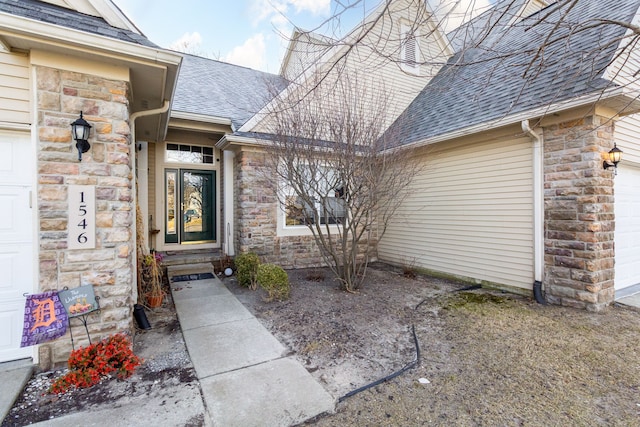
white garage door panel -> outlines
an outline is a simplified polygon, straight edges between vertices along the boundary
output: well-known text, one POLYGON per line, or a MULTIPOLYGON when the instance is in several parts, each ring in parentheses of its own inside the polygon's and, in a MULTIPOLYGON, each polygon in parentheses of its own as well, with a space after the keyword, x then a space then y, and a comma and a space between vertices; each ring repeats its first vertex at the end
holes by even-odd
POLYGON ((619 171, 615 179, 615 217, 616 221, 615 242, 615 289, 619 290, 640 283, 640 168, 631 166, 628 164, 619 166, 619 171))
POLYGON ((2 242, 19 241, 29 241, 31 237, 32 231, 31 217, 29 201, 30 187, 26 186, 5 186, 0 183, 0 238, 2 242))
POLYGON ((30 260, 32 249, 30 243, 8 244, 0 249, 0 299, 17 299, 22 298, 25 292, 31 291, 31 267, 30 260))
POLYGON ((0 132, 0 309, 0 362, 29 357, 34 353, 32 347, 20 348, 25 298, 24 294, 35 292, 33 245, 34 237, 33 210, 30 205, 34 157, 29 155, 31 146, 29 133, 7 132, 0 132))
POLYGON ((30 357, 32 354, 32 350, 30 347, 20 348, 19 345, 21 341, 24 306, 24 299, 13 303, 4 303, 0 305, 0 361, 4 361, 13 360, 30 357))

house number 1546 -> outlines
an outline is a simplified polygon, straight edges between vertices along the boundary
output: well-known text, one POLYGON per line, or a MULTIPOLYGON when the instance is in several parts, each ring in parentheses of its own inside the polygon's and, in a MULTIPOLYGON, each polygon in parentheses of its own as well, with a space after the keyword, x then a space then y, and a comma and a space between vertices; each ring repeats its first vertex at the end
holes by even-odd
POLYGON ((68 249, 91 249, 95 248, 96 235, 95 230, 95 186, 85 185, 70 185, 68 196, 69 205, 68 238, 68 249))

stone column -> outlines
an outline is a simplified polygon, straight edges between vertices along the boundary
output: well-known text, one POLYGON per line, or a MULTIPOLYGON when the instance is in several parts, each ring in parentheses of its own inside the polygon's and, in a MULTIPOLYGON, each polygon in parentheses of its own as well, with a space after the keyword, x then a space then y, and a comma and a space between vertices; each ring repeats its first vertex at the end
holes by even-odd
MULTIPOLYGON (((93 342, 116 332, 132 331, 132 293, 136 285, 133 269, 135 241, 131 228, 135 213, 132 194, 133 173, 131 167, 129 112, 129 87, 126 81, 116 81, 85 74, 37 66, 35 70, 37 90, 38 143, 37 148, 39 251, 39 286, 42 291, 93 285, 96 295, 100 297, 101 312, 90 316, 89 330, 93 342), (68 185, 95 185, 96 199, 96 249, 72 250, 67 249, 68 185), (80 110, 92 126, 90 140, 91 148, 80 161, 72 139, 70 123, 79 118, 80 110)), ((71 349, 69 335, 49 344, 55 362, 65 361, 71 349)), ((79 322, 73 322, 76 346, 87 344, 87 337, 79 322)))
POLYGON ((265 153, 260 151, 242 150, 236 156, 235 175, 236 189, 236 228, 238 248, 236 253, 254 252, 258 254, 263 262, 275 262, 275 240, 277 232, 277 219, 276 215, 277 199, 262 182, 265 178, 265 153))
POLYGON ((603 155, 613 147, 614 124, 611 119, 593 114, 581 119, 544 128, 545 224, 545 284, 548 300, 552 303, 595 311, 600 311, 614 301, 614 218, 613 171, 602 169, 603 155))

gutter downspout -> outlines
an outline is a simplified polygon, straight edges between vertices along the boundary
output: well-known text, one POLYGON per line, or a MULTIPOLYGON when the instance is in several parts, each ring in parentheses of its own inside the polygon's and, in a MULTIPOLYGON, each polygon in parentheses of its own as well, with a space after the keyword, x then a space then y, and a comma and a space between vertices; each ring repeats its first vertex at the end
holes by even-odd
POLYGON ((541 304, 547 304, 542 289, 542 285, 544 262, 544 221, 543 190, 544 186, 543 171, 543 138, 541 134, 532 130, 528 119, 521 122, 522 129, 533 141, 533 184, 534 206, 533 230, 534 238, 534 278, 533 291, 535 300, 541 304))
MULTIPOLYGON (((137 222, 135 219, 135 215, 138 197, 136 185, 137 177, 136 152, 136 141, 135 122, 137 118, 147 116, 164 113, 168 111, 171 104, 169 100, 164 100, 163 106, 159 108, 149 110, 139 111, 132 113, 129 118, 130 125, 131 139, 130 144, 133 148, 132 162, 133 180, 134 180, 133 185, 132 198, 134 209, 134 216, 131 228, 134 239, 137 239, 137 222)), ((133 262, 133 277, 137 279, 137 262, 133 262)), ((137 301, 138 296, 137 293, 137 287, 134 287, 134 301, 137 301)), ((147 220, 143 217, 143 223, 148 230, 147 220)), ((134 250, 137 254, 137 249, 135 246, 134 250)), ((144 249, 148 251, 148 247, 144 249)))

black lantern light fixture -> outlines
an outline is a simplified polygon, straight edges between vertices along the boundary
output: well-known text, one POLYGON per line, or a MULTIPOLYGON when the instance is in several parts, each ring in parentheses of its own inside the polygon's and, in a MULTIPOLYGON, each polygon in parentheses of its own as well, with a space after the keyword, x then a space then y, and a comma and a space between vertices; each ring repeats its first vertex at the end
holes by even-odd
POLYGON ((90 145, 88 141, 89 136, 91 127, 92 127, 87 121, 83 119, 83 114, 81 110, 80 114, 80 118, 71 123, 72 129, 72 133, 73 137, 76 141, 76 147, 78 150, 78 160, 81 161, 82 159, 82 153, 86 153, 90 149, 90 145))
POLYGON ((622 157, 623 152, 617 147, 614 141, 614 146, 607 154, 607 159, 603 163, 603 167, 605 170, 611 167, 614 167, 614 174, 617 175, 617 165, 620 161, 622 157))

